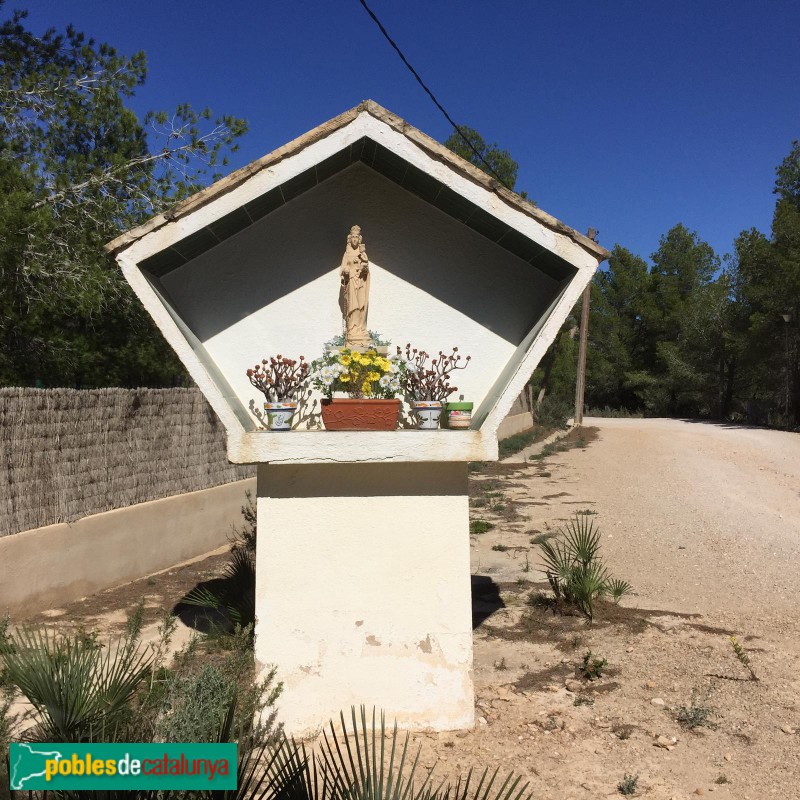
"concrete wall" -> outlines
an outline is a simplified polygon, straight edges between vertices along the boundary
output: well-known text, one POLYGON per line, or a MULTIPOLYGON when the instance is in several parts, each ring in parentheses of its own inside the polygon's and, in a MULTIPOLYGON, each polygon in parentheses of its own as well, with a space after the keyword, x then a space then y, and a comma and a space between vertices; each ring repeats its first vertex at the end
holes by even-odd
POLYGON ((0 539, 0 614, 8 611, 12 616, 29 615, 76 600, 91 593, 125 583, 169 567, 225 545, 232 526, 242 523, 240 511, 246 500, 245 491, 255 492, 256 479, 248 479, 212 488, 170 497, 86 517, 72 523, 55 524, 0 539))
POLYGON ((405 728, 458 729, 472 726, 474 720, 467 480, 465 463, 260 466, 258 477, 257 618, 256 661, 263 666, 274 664, 286 688, 279 705, 280 717, 292 735, 311 734, 328 719, 353 705, 378 706, 405 728))
POLYGON ((518 433, 528 430, 534 426, 533 415, 526 411, 521 413, 508 415, 499 426, 497 433, 498 440, 502 440, 518 433))

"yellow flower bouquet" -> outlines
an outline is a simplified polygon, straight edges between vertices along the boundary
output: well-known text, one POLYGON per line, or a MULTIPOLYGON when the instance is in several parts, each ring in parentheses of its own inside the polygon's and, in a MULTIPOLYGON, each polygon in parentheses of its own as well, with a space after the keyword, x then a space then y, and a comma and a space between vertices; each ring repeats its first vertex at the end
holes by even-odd
POLYGON ((312 363, 311 382, 329 400, 335 392, 341 392, 355 399, 392 399, 401 393, 404 381, 404 363, 396 359, 391 359, 380 354, 374 349, 368 349, 363 352, 346 348, 330 350, 312 363))

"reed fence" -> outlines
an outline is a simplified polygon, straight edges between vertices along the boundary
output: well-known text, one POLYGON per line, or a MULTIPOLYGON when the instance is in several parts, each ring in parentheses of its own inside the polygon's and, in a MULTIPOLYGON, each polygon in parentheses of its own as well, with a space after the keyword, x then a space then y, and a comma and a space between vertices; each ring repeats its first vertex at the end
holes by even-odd
POLYGON ((70 522, 82 517, 159 498, 202 489, 253 476, 254 468, 231 465, 226 458, 224 429, 198 389, 99 389, 95 390, 0 388, 0 537, 58 522, 70 522))

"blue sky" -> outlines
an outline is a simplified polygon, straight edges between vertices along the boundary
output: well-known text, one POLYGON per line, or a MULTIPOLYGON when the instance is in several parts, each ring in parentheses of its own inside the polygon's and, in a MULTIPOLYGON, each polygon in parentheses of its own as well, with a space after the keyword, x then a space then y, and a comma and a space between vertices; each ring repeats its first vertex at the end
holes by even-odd
MULTIPOLYGON (((647 258, 656 249, 659 237, 680 220, 723 254, 742 229, 756 227, 768 232, 774 205, 774 170, 800 134, 799 2, 722 0, 569 2, 526 2, 522 0, 369 0, 370 5, 451 115, 509 150, 520 165, 517 190, 527 190, 543 209, 583 232, 591 225, 600 230, 600 243, 609 248, 617 242, 647 258)), ((442 142, 451 133, 448 124, 414 80, 356 0, 254 1, 173 0, 166 4, 149 0, 31 0, 29 24, 36 31, 69 24, 128 53, 145 50, 151 74, 135 100, 136 110, 170 109, 182 101, 247 118, 251 126, 231 169, 254 159, 369 97, 442 142)))

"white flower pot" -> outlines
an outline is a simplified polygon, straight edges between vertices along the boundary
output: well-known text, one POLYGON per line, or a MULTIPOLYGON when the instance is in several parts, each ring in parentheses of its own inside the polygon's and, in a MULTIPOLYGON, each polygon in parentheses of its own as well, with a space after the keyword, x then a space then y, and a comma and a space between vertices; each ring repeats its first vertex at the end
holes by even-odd
POLYGON ((418 427, 422 430, 431 430, 438 429, 443 406, 442 401, 414 401, 414 409, 419 421, 418 427))
POLYGON ((275 403, 265 402, 264 407, 267 419, 267 425, 270 431, 290 431, 292 417, 298 405, 297 401, 284 401, 275 403))

